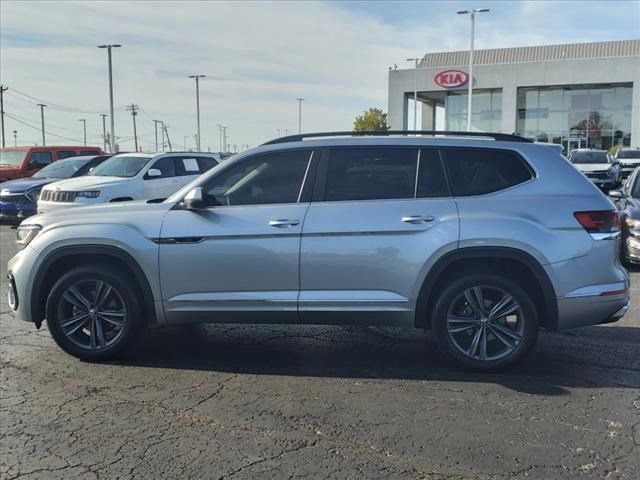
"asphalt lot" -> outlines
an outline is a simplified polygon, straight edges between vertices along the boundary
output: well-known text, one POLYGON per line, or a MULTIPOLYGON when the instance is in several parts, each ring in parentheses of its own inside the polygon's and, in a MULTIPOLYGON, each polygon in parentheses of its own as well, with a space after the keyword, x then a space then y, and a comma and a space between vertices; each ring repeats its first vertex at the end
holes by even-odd
POLYGON ((542 332, 535 353, 517 369, 503 374, 477 374, 458 371, 442 359, 424 332, 398 329, 277 326, 211 326, 151 332, 140 346, 117 363, 87 364, 65 354, 53 343, 45 326, 38 333, 32 325, 15 320, 6 304, 6 261, 15 253, 14 230, 0 225, 1 278, 0 331, 1 388, 0 409, 0 479, 127 479, 370 478, 479 479, 640 478, 640 270, 632 273, 634 305, 625 318, 616 324, 559 333, 542 332))

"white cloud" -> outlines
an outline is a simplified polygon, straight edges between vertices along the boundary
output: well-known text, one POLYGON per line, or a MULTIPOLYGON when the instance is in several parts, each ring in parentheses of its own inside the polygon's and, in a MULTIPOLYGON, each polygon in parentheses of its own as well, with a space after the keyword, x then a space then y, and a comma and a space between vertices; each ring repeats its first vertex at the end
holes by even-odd
MULTIPOLYGON (((468 21, 455 15, 453 2, 412 4, 415 17, 406 23, 391 23, 360 8, 350 9, 335 3, 297 2, 34 2, 0 2, 1 51, 0 64, 3 84, 49 101, 92 111, 107 111, 106 53, 94 47, 105 42, 122 43, 124 47, 114 51, 114 78, 117 107, 134 102, 144 109, 138 124, 146 142, 153 142, 153 124, 146 115, 168 122, 175 143, 181 144, 184 134, 195 132, 194 84, 186 75, 201 72, 210 76, 201 83, 202 145, 218 148, 217 122, 228 125, 232 144, 257 144, 275 135, 275 128, 297 130, 297 97, 304 97, 303 129, 308 131, 350 129, 355 115, 372 106, 387 108, 387 67, 395 63, 403 69, 406 65, 405 58, 430 51, 466 48, 468 21)), ((485 48, 547 42, 568 36, 560 32, 554 37, 544 30, 537 3, 529 2, 511 7, 516 18, 526 18, 526 24, 495 15, 483 18, 478 30, 478 45, 485 48)), ((92 142, 98 143, 102 123, 98 115, 64 113, 50 108, 45 112, 52 131, 81 139, 79 117, 87 117, 92 142)), ((39 112, 37 107, 8 95, 6 110, 39 125, 39 112)), ((123 136, 132 136, 131 118, 123 109, 116 112, 116 132, 123 136)), ((7 118, 7 130, 18 128, 21 138, 38 141, 39 134, 7 118)))

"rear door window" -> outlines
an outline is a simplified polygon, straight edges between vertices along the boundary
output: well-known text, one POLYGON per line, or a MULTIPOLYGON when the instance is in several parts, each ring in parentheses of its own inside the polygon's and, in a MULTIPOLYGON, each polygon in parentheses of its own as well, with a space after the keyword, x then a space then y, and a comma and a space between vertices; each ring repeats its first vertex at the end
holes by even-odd
POLYGON ((468 196, 488 194, 514 186, 527 181, 533 177, 532 171, 521 157, 513 151, 503 150, 464 148, 447 148, 443 150, 446 164, 455 196, 468 196))
POLYGON ((416 173, 418 150, 413 148, 402 148, 376 147, 374 148, 335 148, 330 150, 330 156, 328 161, 324 201, 347 201, 415 198, 416 173))
POLYGON ((199 168, 201 173, 203 173, 207 171, 217 165, 218 163, 216 159, 209 157, 198 157, 197 161, 198 161, 199 168))

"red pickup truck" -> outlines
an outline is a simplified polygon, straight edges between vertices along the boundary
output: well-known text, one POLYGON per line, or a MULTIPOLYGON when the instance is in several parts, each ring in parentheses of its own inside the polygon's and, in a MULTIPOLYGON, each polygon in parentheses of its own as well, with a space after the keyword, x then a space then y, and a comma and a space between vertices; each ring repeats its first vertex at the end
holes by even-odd
POLYGON ((84 155, 99 155, 103 153, 99 147, 79 146, 22 146, 20 147, 14 147, 0 148, 0 183, 5 181, 32 176, 35 173, 40 169, 57 160, 69 157, 84 155))

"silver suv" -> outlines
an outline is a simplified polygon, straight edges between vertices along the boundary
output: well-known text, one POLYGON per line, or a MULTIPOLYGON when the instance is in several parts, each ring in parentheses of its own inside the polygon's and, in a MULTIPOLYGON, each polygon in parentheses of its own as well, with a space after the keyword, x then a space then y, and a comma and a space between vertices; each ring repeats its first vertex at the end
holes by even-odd
POLYGON ((73 216, 59 211, 30 218, 18 228, 18 242, 24 247, 9 263, 9 302, 18 317, 41 325, 45 318, 54 339, 63 350, 82 359, 106 359, 120 353, 149 324, 183 324, 203 322, 408 326, 431 330, 441 351, 466 367, 485 370, 503 368, 521 360, 534 344, 540 327, 552 330, 613 322, 623 316, 629 305, 629 278, 619 261, 620 220, 613 204, 560 154, 547 147, 512 135, 423 132, 423 136, 404 136, 397 132, 359 137, 348 134, 291 135, 239 154, 208 171, 160 204, 133 202, 75 209, 73 216))

